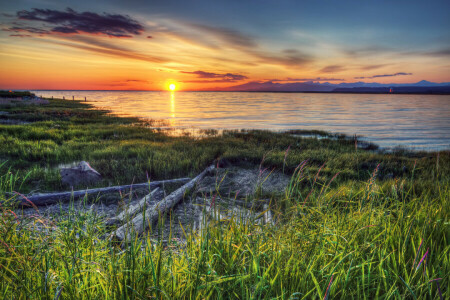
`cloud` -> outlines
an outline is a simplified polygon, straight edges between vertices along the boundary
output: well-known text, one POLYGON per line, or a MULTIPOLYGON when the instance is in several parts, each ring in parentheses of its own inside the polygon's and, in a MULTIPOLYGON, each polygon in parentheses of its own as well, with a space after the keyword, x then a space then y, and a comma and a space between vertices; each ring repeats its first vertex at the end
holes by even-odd
POLYGON ((133 82, 142 83, 146 83, 150 82, 148 80, 132 79, 127 79, 126 82, 133 82))
POLYGON ((95 53, 105 54, 111 56, 123 58, 134 59, 149 62, 160 63, 164 63, 170 61, 163 57, 154 56, 143 54, 136 52, 123 48, 114 46, 104 42, 98 41, 100 42, 90 44, 88 43, 75 43, 64 41, 47 41, 47 42, 59 45, 66 46, 87 51, 95 53))
POLYGON ((219 83, 236 82, 232 80, 222 79, 218 79, 216 80, 187 80, 181 81, 179 82, 188 83, 219 83))
POLYGON ((230 45, 235 47, 244 48, 254 48, 258 46, 255 40, 252 36, 244 34, 241 32, 233 29, 217 27, 199 24, 190 24, 190 26, 194 28, 208 33, 220 39, 230 45))
POLYGON ((22 37, 20 38, 27 37, 32 37, 32 35, 24 34, 11 34, 8 36, 15 37, 22 37))
POLYGON ((424 54, 424 55, 436 57, 437 56, 441 57, 444 56, 450 56, 450 48, 445 48, 436 50, 432 51, 422 53, 424 54))
POLYGON ((47 34, 57 33, 68 34, 80 34, 84 33, 91 34, 102 34, 111 37, 132 37, 132 35, 139 35, 144 31, 144 27, 137 21, 125 15, 115 14, 99 14, 91 12, 78 12, 72 9, 68 8, 64 11, 53 10, 49 9, 37 9, 35 8, 30 11, 24 10, 17 12, 17 17, 22 20, 31 21, 38 21, 55 26, 49 30, 42 29, 34 27, 13 27, 8 29, 11 31, 19 30, 32 33, 47 34), (42 31, 40 32, 32 32, 34 31, 42 31))
POLYGON ((217 79, 215 80, 203 80, 183 81, 186 82, 196 83, 203 82, 233 82, 248 79, 248 77, 240 74, 226 73, 221 74, 219 73, 215 73, 202 71, 197 71, 192 72, 184 71, 180 71, 180 73, 188 74, 192 74, 197 76, 197 78, 208 79, 217 79))
MULTIPOLYGON (((313 57, 295 49, 285 49, 280 53, 276 53, 264 50, 259 46, 255 37, 233 29, 197 24, 188 23, 187 25, 194 29, 204 33, 209 36, 216 39, 224 45, 242 52, 253 57, 258 63, 263 63, 277 65, 281 65, 287 67, 295 67, 302 66, 311 62, 313 57)), ((204 44, 204 37, 200 37, 199 41, 204 44)), ((214 43, 213 47, 218 48, 214 43)))
POLYGON ((147 80, 135 79, 124 79, 122 80, 118 80, 103 84, 101 84, 105 86, 116 87, 125 87, 130 88, 128 87, 133 86, 133 83, 141 83, 146 84, 151 83, 151 82, 147 80))
POLYGON ((393 51, 393 49, 388 47, 373 45, 369 45, 369 46, 350 48, 343 49, 343 53, 348 56, 352 58, 365 57, 377 54, 382 54, 389 53, 393 51))
POLYGON ((334 78, 321 77, 311 78, 293 78, 287 77, 289 78, 281 79, 267 79, 264 81, 277 82, 289 82, 293 81, 297 82, 316 81, 344 81, 344 79, 334 78))
POLYGON ((354 77, 354 79, 371 79, 383 77, 389 77, 402 76, 413 75, 413 73, 397 72, 399 73, 392 74, 388 74, 376 75, 368 77, 354 77))
POLYGON ((121 51, 126 52, 134 52, 124 47, 123 47, 116 45, 119 43, 111 43, 104 39, 100 39, 96 37, 79 35, 75 36, 63 36, 58 38, 61 39, 71 42, 77 42, 90 45, 90 46, 94 46, 108 49, 121 51))
POLYGON ((47 43, 84 50, 89 52, 109 55, 115 57, 139 60, 142 61, 158 63, 164 63, 175 60, 166 58, 166 57, 140 53, 128 48, 117 45, 117 43, 110 43, 108 38, 104 38, 102 39, 97 37, 80 35, 71 36, 61 35, 51 39, 43 39, 40 41, 47 43))
POLYGON ((377 65, 373 65, 361 66, 360 68, 361 70, 365 70, 367 71, 376 69, 384 67, 390 65, 388 64, 375 64, 377 65))
POLYGON ((271 54, 265 53, 261 51, 248 51, 249 54, 253 55, 263 63, 273 64, 278 65, 282 65, 286 67, 294 67, 303 66, 311 62, 312 58, 308 55, 296 50, 294 51, 291 50, 288 52, 283 51, 282 55, 278 54, 271 54))
POLYGON ((321 69, 320 72, 325 73, 333 73, 340 72, 345 70, 347 69, 343 66, 339 65, 330 65, 321 69))
POLYGON ((43 34, 47 34, 51 33, 47 30, 39 28, 27 26, 12 26, 14 27, 6 28, 2 29, 3 31, 20 33, 20 32, 36 34, 43 35, 43 34))

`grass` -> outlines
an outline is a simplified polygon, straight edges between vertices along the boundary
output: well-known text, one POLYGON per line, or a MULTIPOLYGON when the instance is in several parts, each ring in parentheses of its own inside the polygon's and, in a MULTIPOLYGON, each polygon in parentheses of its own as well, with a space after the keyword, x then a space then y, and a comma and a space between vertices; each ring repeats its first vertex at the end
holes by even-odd
MULTIPOLYGON (((430 180, 435 180, 434 169, 428 167, 436 164, 438 154, 441 168, 444 174, 448 174, 450 163, 449 152, 433 153, 409 153, 400 151, 386 155, 375 152, 356 149, 353 140, 340 137, 336 140, 331 139, 303 138, 291 132, 282 134, 265 131, 226 131, 221 135, 198 139, 188 136, 172 137, 150 128, 156 121, 144 122, 131 118, 120 118, 107 115, 106 111, 94 110, 89 105, 76 101, 50 100, 50 105, 5 107, 0 108, 5 114, 0 114, 0 118, 31 122, 30 124, 14 125, 0 125, 0 162, 8 160, 8 165, 19 172, 21 176, 29 174, 29 180, 24 184, 23 192, 39 191, 65 190, 69 187, 62 186, 57 165, 85 160, 103 175, 105 180, 99 185, 118 184, 128 184, 132 182, 146 182, 148 173, 152 180, 172 178, 196 174, 217 159, 237 163, 259 164, 264 156, 264 167, 283 169, 287 173, 291 173, 300 161, 309 160, 311 167, 317 169, 326 162, 321 175, 329 179, 340 171, 337 183, 349 180, 367 180, 372 170, 380 163, 379 177, 402 177, 410 173, 416 162, 416 174, 430 180), (289 147, 289 153, 285 159, 285 154, 289 147)), ((316 131, 315 134, 328 135, 316 131)))
POLYGON ((20 92, 16 91, 12 91, 0 90, 0 98, 4 97, 7 98, 13 98, 26 97, 30 97, 35 96, 34 94, 27 91, 20 92))
POLYGON ((57 164, 86 159, 110 182, 125 183, 144 180, 146 170, 156 179, 195 174, 216 159, 243 164, 251 163, 282 170, 292 176, 285 194, 271 195, 271 206, 276 224, 261 224, 254 222, 239 222, 239 217, 213 221, 200 232, 186 232, 183 241, 159 234, 156 240, 150 235, 131 238, 129 243, 121 244, 105 237, 111 229, 94 212, 67 211, 64 218, 47 219, 37 212, 32 217, 24 218, 15 215, 10 194, 0 193, 1 208, 0 237, 0 298, 91 299, 138 299, 147 298, 170 299, 377 299, 445 299, 450 297, 449 226, 449 153, 411 153, 404 151, 387 154, 356 149, 353 142, 343 138, 335 140, 298 137, 261 131, 225 132, 223 136, 214 136, 202 139, 187 137, 171 137, 147 128, 136 120, 107 116, 105 112, 89 110, 83 103, 53 100, 48 107, 4 108, 17 119, 37 121, 26 125, 0 125, 1 150, 0 156, 5 161, 1 167, 0 188, 2 192, 50 189, 62 189, 56 169, 57 164))

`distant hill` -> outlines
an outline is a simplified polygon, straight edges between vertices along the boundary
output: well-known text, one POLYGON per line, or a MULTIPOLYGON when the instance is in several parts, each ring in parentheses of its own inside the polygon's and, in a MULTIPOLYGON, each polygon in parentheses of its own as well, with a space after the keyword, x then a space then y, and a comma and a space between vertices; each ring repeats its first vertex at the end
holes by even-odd
POLYGON ((440 83, 436 83, 423 80, 416 83, 396 84, 369 83, 365 82, 343 83, 335 84, 327 82, 322 82, 324 83, 309 81, 303 82, 281 83, 271 81, 259 82, 256 81, 230 87, 223 89, 227 91, 241 91, 264 92, 319 92, 364 93, 389 93, 392 87, 394 93, 410 93, 443 94, 450 94, 450 82, 440 83))
POLYGON ((423 94, 450 94, 450 86, 398 86, 393 88, 381 87, 366 87, 344 88, 336 88, 331 92, 342 93, 382 93, 405 94, 412 93, 423 94))

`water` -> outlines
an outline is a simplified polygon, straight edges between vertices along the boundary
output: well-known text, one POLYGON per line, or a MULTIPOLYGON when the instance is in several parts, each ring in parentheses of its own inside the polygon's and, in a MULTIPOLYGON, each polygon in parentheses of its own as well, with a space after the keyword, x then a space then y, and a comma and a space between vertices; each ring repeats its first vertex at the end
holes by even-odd
POLYGON ((178 128, 223 129, 266 129, 278 131, 291 129, 320 130, 351 135, 355 134, 364 136, 369 140, 383 147, 401 146, 414 149, 431 150, 450 149, 450 95, 404 95, 350 94, 263 93, 221 92, 140 92, 118 91, 33 91, 38 95, 70 99, 83 99, 87 96, 88 102, 97 107, 110 110, 115 114, 123 116, 132 116, 148 119, 166 120, 169 127, 178 128))

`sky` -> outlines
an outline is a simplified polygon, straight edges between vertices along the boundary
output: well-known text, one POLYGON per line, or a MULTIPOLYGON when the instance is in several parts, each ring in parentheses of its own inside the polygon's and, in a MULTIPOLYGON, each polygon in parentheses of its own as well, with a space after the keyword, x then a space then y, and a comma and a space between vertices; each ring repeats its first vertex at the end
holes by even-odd
POLYGON ((166 0, 97 0, 93 1, 37 0, 17 0, 0 2, 0 89, 120 90, 166 90, 171 83, 175 83, 178 90, 218 90, 251 82, 264 82, 268 81, 284 83, 312 81, 316 82, 345 83, 358 81, 388 83, 411 83, 423 80, 435 82, 450 82, 450 1, 356 0, 229 0, 223 1, 201 0, 180 1, 166 0))

